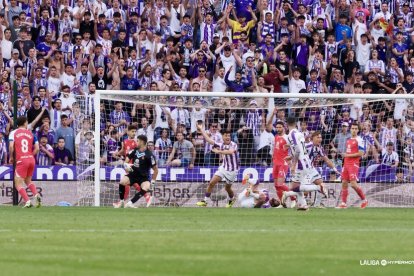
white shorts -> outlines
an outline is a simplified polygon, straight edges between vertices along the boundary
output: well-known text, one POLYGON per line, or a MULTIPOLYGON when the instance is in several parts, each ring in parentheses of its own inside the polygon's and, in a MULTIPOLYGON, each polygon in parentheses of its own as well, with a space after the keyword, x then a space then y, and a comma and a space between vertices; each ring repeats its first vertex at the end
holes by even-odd
POLYGON ((244 193, 245 193, 245 189, 243 192, 238 195, 238 201, 239 203, 241 208, 254 208, 255 204, 255 200, 254 197, 248 196, 250 197, 246 197, 244 193))
POLYGON ((238 171, 228 171, 224 169, 224 168, 220 166, 215 174, 217 176, 218 176, 224 181, 228 184, 232 184, 236 181, 238 173, 238 171))
POLYGON ((322 178, 318 171, 317 172, 316 168, 311 168, 307 169, 301 170, 296 170, 295 174, 292 177, 292 182, 297 182, 301 184, 311 184, 315 181, 322 178))

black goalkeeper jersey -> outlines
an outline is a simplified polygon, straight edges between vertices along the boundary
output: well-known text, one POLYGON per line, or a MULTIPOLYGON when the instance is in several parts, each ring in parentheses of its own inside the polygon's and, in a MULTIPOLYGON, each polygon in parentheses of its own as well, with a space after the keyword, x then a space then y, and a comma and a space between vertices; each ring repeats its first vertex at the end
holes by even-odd
POLYGON ((132 167, 133 171, 128 174, 135 176, 136 177, 144 178, 148 179, 150 175, 150 169, 154 166, 156 165, 156 161, 155 157, 151 151, 147 150, 141 152, 138 148, 135 149, 129 152, 128 157, 132 162, 132 167))

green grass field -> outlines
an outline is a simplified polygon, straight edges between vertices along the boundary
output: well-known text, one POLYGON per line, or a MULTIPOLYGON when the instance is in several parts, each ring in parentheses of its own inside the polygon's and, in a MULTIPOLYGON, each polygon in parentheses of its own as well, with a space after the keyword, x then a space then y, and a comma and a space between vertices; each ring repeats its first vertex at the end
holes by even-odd
POLYGON ((414 209, 382 209, 314 210, 304 213, 288 209, 258 210, 251 209, 187 208, 114 209, 106 208, 77 208, 53 207, 37 209, 26 209, 6 207, 0 209, 0 275, 258 275, 414 275, 414 265, 360 266, 360 260, 414 260, 414 209))

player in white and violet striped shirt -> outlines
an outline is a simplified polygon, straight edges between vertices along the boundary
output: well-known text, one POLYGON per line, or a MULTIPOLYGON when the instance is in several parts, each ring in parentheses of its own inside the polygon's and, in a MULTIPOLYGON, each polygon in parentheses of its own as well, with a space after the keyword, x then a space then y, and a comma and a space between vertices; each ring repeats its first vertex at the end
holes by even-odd
MULTIPOLYGON (((306 149, 307 151, 312 164, 315 168, 318 167, 318 163, 323 160, 331 169, 334 172, 338 175, 339 173, 333 162, 328 158, 323 149, 322 144, 322 136, 320 132, 319 131, 315 131, 311 136, 311 142, 306 143, 306 149)), ((316 193, 316 196, 315 201, 313 205, 315 207, 322 207, 321 202, 322 198, 320 193, 316 193)))
POLYGON ((197 128, 201 133, 205 139, 207 143, 214 145, 212 151, 213 152, 222 155, 222 164, 217 171, 211 180, 207 189, 204 200, 197 202, 197 206, 201 206, 203 207, 207 206, 207 201, 210 197, 212 191, 214 187, 218 182, 222 181, 226 182, 225 188, 227 192, 229 197, 229 201, 226 206, 227 208, 232 207, 235 201, 234 193, 231 187, 233 183, 237 178, 239 168, 238 145, 231 140, 231 132, 224 130, 222 133, 223 139, 223 143, 215 143, 215 141, 209 137, 207 133, 204 130, 202 124, 197 124, 197 128))

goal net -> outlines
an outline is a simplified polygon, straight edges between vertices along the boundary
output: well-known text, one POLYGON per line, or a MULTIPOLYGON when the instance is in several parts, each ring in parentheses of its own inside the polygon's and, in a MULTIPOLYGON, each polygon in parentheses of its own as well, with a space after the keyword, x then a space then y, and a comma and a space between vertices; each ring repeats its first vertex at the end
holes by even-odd
MULTIPOLYGON (((126 131, 129 125, 136 125, 139 134, 147 135, 149 142, 149 149, 153 151, 159 167, 157 183, 153 193, 155 199, 154 206, 181 206, 194 207, 195 203, 204 197, 208 183, 221 163, 222 157, 215 155, 195 127, 198 121, 202 121, 205 129, 217 143, 221 141, 220 129, 230 129, 233 142, 238 144, 240 166, 237 182, 232 186, 236 194, 245 188, 239 183, 246 172, 260 180, 261 186, 270 192, 270 196, 276 198, 272 170, 274 139, 274 129, 276 122, 286 123, 287 116, 298 118, 298 129, 304 133, 309 143, 315 133, 320 133, 320 146, 328 159, 341 171, 345 141, 349 138, 350 123, 357 122, 360 127, 360 135, 365 144, 366 152, 361 162, 359 181, 367 196, 371 207, 409 207, 414 205, 413 189, 414 135, 414 99, 412 95, 320 94, 243 93, 124 91, 97 91, 96 96, 76 96, 70 116, 73 133, 73 164, 63 166, 54 162, 44 165, 37 164, 35 172, 35 182, 44 194, 44 205, 69 204, 79 206, 109 206, 118 201, 118 182, 125 172, 122 166, 123 158, 118 152, 123 140, 127 138, 126 131), (177 143, 177 133, 182 133, 190 148, 184 148, 183 142, 177 143)), ((328 188, 329 196, 321 200, 326 207, 335 207, 339 201, 341 189, 341 179, 320 156, 315 156, 314 163, 328 188)), ((2 204, 10 204, 13 174, 10 167, 2 167, 2 204)), ((214 204, 209 206, 224 206, 227 202, 227 194, 222 183, 213 190, 211 198, 214 204)), ((351 191, 349 203, 357 203, 358 199, 351 191)), ((316 193, 310 193, 307 200, 312 204, 316 197, 316 193)), ((285 184, 291 184, 289 172, 285 184)), ((129 197, 133 196, 135 189, 131 188, 129 197)), ((50 125, 52 130, 54 122, 52 117, 50 125)))
MULTIPOLYGON (((148 147, 155 155, 159 169, 158 179, 153 193, 155 206, 179 206, 194 207, 197 201, 203 199, 208 184, 222 161, 222 157, 212 152, 212 148, 197 130, 196 124, 201 121, 206 131, 217 144, 222 141, 221 130, 229 128, 233 142, 237 143, 241 168, 238 174, 238 181, 233 186, 236 195, 246 188, 240 184, 243 174, 249 173, 260 181, 262 188, 269 190, 271 197, 276 197, 272 172, 272 159, 276 121, 284 123, 289 116, 298 118, 298 130, 304 134, 307 142, 315 142, 321 149, 326 158, 313 152, 312 161, 327 185, 329 195, 321 201, 328 207, 335 207, 340 199, 341 177, 335 173, 325 160, 330 160, 338 170, 342 169, 346 141, 350 136, 350 125, 355 122, 360 126, 359 134, 365 143, 366 152, 362 159, 358 179, 372 207, 408 207, 414 204, 412 179, 414 156, 414 98, 410 95, 318 94, 278 94, 246 93, 242 94, 226 93, 127 91, 98 91, 95 97, 95 115, 94 136, 86 135, 84 141, 90 146, 78 145, 77 170, 77 183, 80 205, 110 206, 119 200, 118 185, 120 178, 126 173, 122 165, 124 157, 118 153, 123 140, 127 138, 128 125, 137 126, 137 135, 147 135, 148 147)), ((224 206, 227 202, 227 194, 222 183, 215 187, 211 199, 215 203, 209 206, 224 206)), ((356 204, 359 199, 350 192, 349 204, 356 204)), ((307 200, 312 204, 316 194, 310 193, 307 200)), ((81 105, 82 113, 86 113, 87 106, 81 105)), ((285 184, 291 183, 289 172, 285 184)), ((130 198, 136 190, 131 187, 130 198)))

